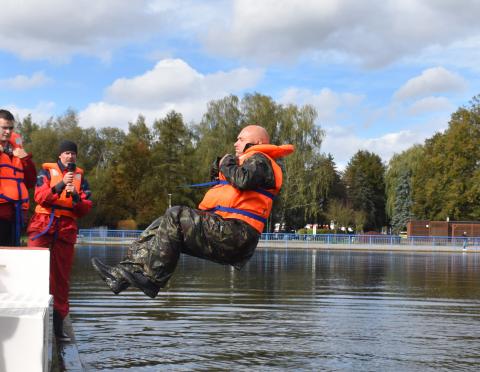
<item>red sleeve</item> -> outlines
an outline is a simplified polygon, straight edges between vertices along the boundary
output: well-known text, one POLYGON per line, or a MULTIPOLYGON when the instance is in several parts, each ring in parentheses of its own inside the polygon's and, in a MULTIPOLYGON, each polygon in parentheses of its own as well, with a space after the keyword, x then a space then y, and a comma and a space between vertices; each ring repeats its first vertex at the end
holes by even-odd
POLYGON ((89 213, 92 208, 93 204, 90 198, 91 194, 88 183, 85 178, 82 177, 81 188, 79 194, 79 201, 73 205, 73 211, 78 218, 82 217, 89 213))
POLYGON ((86 200, 85 194, 82 190, 79 195, 81 200, 81 201, 75 204, 73 208, 73 210, 75 214, 78 218, 82 217, 89 213, 92 208, 93 204, 91 200, 87 199, 86 200))
POLYGON ((32 157, 30 153, 28 156, 22 159, 21 160, 23 166, 24 172, 24 182, 28 190, 34 187, 36 183, 36 180, 37 174, 34 162, 32 161, 32 157))
POLYGON ((50 181, 46 175, 42 174, 38 177, 43 177, 43 181, 40 185, 38 181, 35 190, 34 199, 36 203, 44 207, 49 207, 59 198, 58 194, 52 192, 50 185, 50 181))

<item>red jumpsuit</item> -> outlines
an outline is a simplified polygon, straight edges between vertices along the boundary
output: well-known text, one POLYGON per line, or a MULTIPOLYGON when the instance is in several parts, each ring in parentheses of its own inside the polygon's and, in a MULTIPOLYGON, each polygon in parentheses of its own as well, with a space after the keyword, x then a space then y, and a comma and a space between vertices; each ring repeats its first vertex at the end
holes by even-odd
MULTIPOLYGON (((89 186, 83 175, 80 175, 80 187, 77 195, 72 196, 72 207, 70 215, 53 216, 51 210, 61 199, 65 199, 65 189, 55 188, 59 180, 52 180, 49 170, 42 169, 39 173, 34 198, 38 205, 35 213, 31 219, 27 231, 29 237, 28 246, 46 247, 50 248, 50 292, 54 298, 54 308, 64 319, 69 312, 69 299, 70 276, 74 255, 74 246, 76 242, 78 231, 76 219, 87 214, 92 209, 89 186)), ((59 160, 57 164, 62 177, 67 171, 59 160)))

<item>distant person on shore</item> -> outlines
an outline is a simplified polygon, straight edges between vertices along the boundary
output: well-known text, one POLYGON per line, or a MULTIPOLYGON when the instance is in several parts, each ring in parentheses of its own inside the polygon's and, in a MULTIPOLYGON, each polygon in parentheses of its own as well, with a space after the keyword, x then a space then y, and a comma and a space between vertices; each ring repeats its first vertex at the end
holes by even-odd
POLYGON ((77 154, 77 145, 73 142, 66 140, 60 143, 57 163, 44 163, 38 176, 35 191, 35 200, 37 205, 28 227, 27 232, 29 237, 28 246, 50 247, 50 292, 54 297, 53 316, 54 332, 57 338, 63 341, 70 340, 63 328, 63 319, 69 314, 69 296, 70 276, 74 255, 74 245, 77 239, 78 229, 76 219, 85 215, 91 210, 92 206, 90 189, 86 180, 83 175, 83 170, 76 166, 77 154))
POLYGON ((282 183, 282 170, 275 160, 293 153, 293 145, 284 145, 278 146, 270 144, 269 135, 263 127, 255 125, 248 125, 240 132, 234 145, 236 156, 228 154, 213 164, 211 172, 212 178, 216 184, 207 192, 198 209, 181 206, 175 206, 167 210, 165 214, 154 221, 130 247, 124 259, 114 267, 106 265, 96 258, 91 259, 93 266, 113 292, 117 294, 131 286, 137 287, 150 297, 155 298, 161 288, 165 286, 175 270, 180 253, 186 254, 223 264, 231 265, 239 269, 250 259, 254 252, 266 221, 270 214, 274 197, 279 193, 282 183))
POLYGON ((463 244, 463 250, 466 250, 467 249, 468 241, 468 235, 466 231, 464 231, 462 235, 464 239, 463 244))
POLYGON ((28 189, 34 188, 36 179, 36 172, 35 165, 32 160, 32 155, 27 153, 23 148, 21 138, 14 130, 15 119, 11 112, 0 108, 0 246, 19 246, 21 233, 29 206, 29 200, 28 189))

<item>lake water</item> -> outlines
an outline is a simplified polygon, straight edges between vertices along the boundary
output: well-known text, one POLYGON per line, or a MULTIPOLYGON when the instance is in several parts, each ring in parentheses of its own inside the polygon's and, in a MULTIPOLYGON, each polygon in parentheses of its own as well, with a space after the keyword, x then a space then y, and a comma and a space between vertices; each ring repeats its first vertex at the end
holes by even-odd
POLYGON ((126 247, 82 246, 77 249, 75 266, 72 274, 71 313, 81 359, 90 371, 229 370, 323 370, 400 371, 479 370, 480 363, 480 255, 467 253, 454 254, 365 252, 259 249, 249 263, 241 271, 184 255, 168 287, 152 300, 133 288, 117 296, 111 293, 89 265, 90 257, 97 256, 109 263, 118 262, 125 252, 126 247))

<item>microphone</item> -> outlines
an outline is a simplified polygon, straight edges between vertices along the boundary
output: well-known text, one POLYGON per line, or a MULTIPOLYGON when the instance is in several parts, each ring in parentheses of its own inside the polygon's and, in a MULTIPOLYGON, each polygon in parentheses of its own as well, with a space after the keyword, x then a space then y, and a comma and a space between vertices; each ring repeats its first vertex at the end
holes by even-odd
MULTIPOLYGON (((72 162, 68 162, 66 168, 68 172, 75 172, 76 168, 76 164, 72 162)), ((66 193, 66 197, 69 198, 71 197, 71 192, 67 191, 66 193)))

